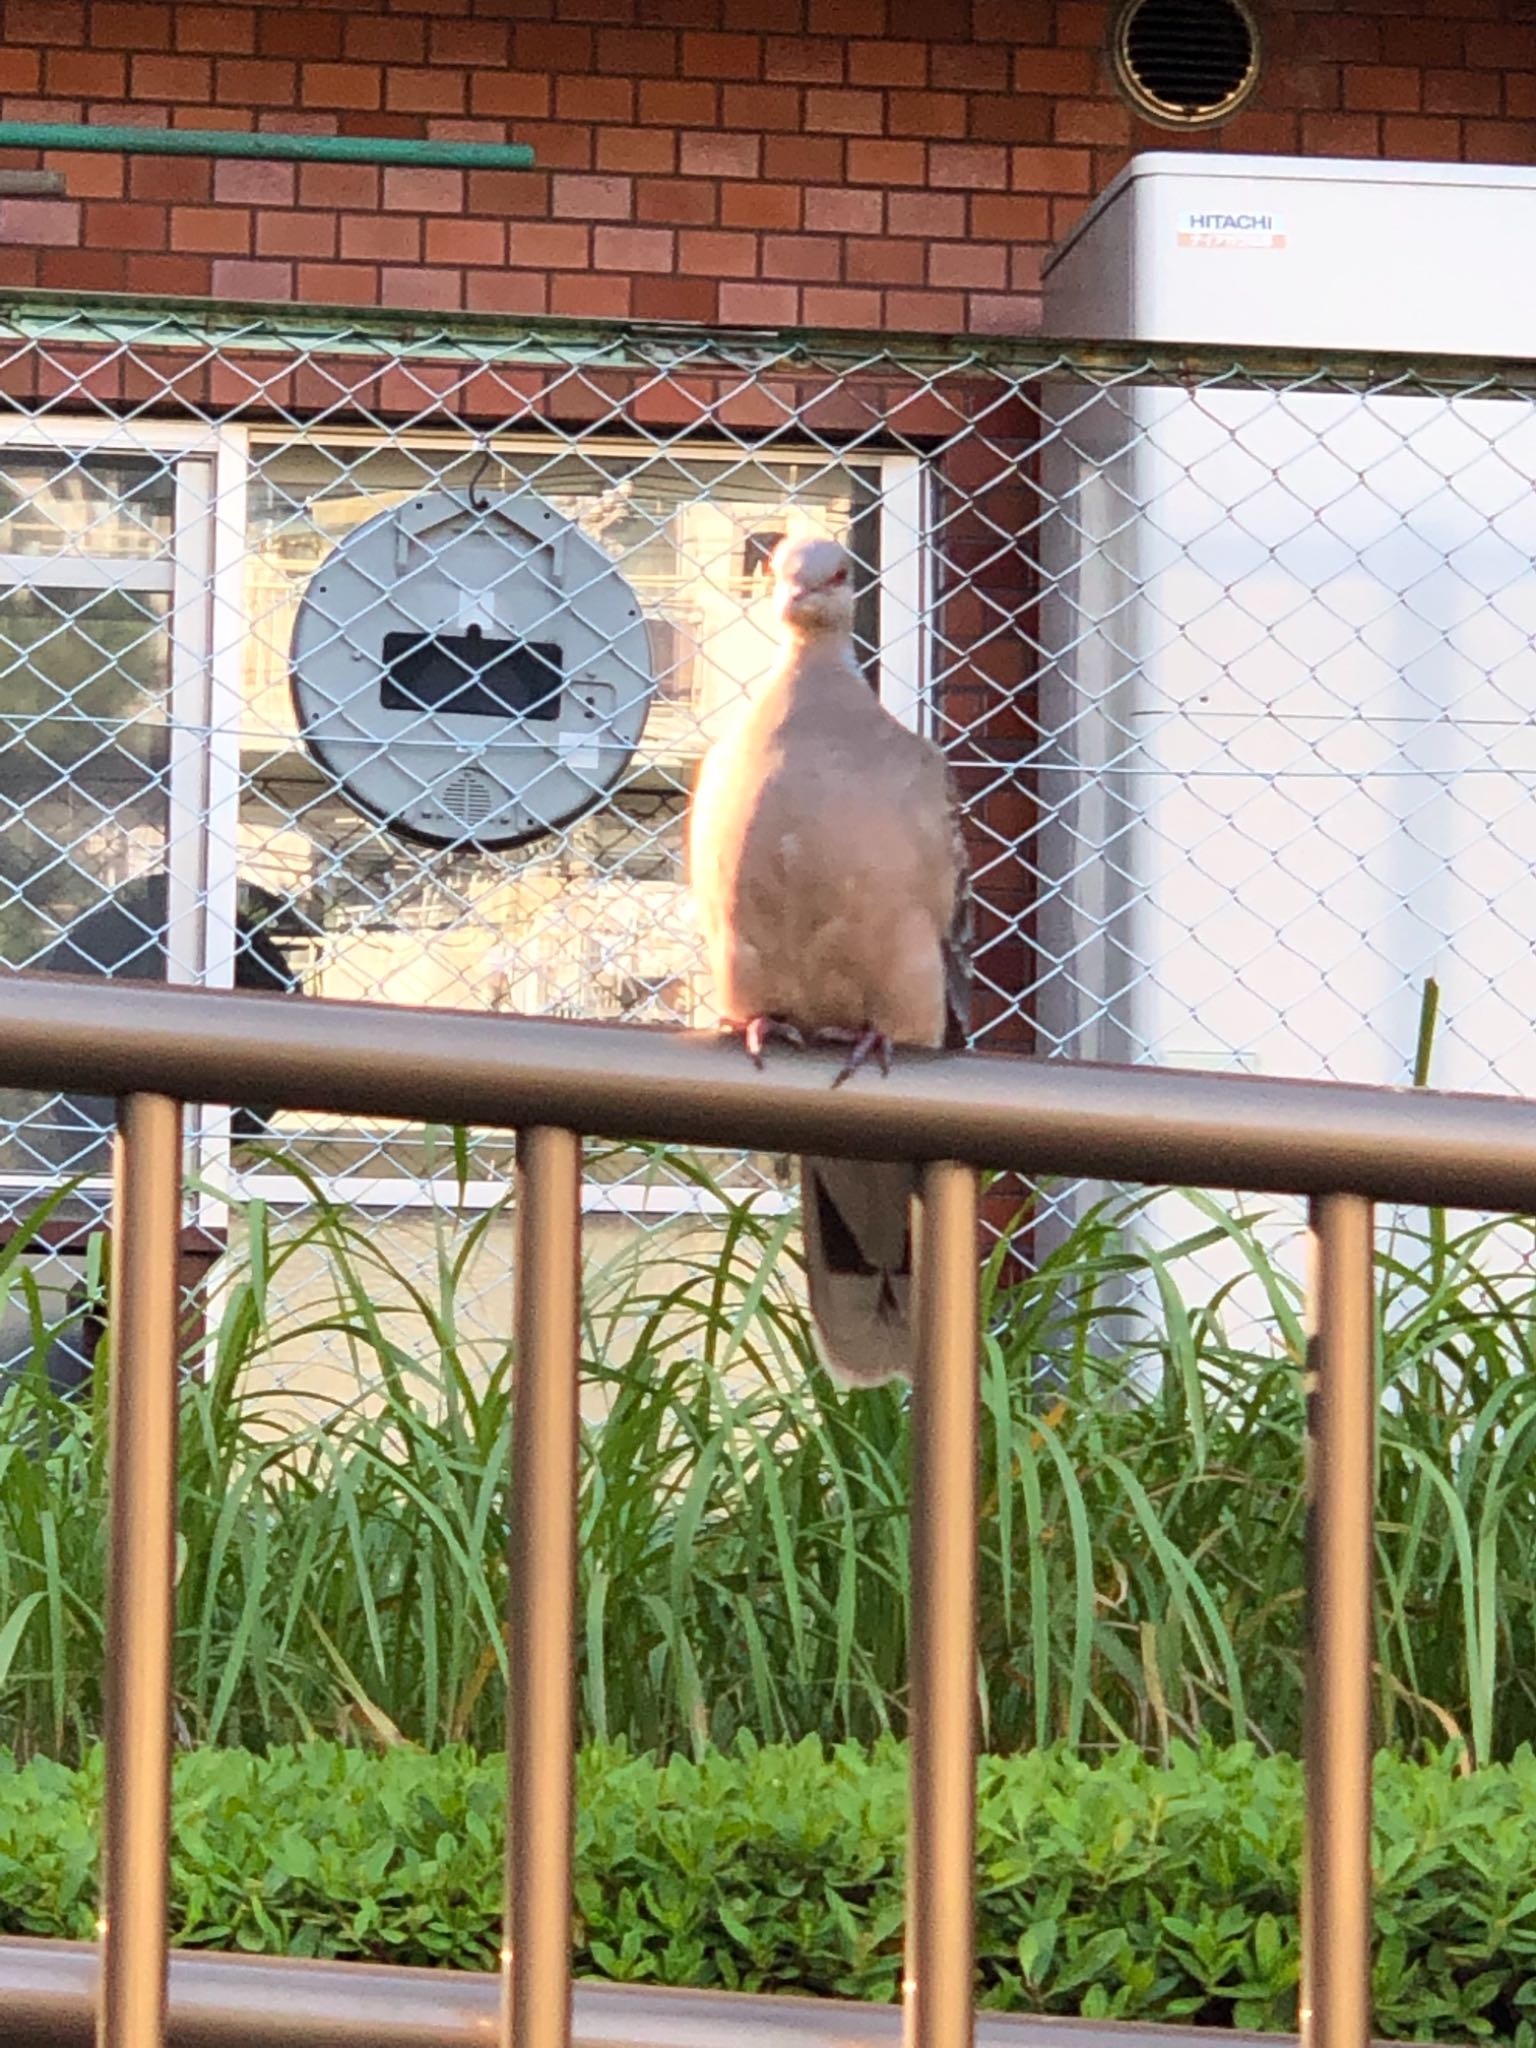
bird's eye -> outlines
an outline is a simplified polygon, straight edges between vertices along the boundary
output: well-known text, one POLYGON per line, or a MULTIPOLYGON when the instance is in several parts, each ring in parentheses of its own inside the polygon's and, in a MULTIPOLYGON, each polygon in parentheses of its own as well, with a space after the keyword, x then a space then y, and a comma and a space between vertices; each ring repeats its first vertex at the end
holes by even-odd
POLYGON ((837 570, 831 580, 834 585, 845 585, 849 579, 849 572, 846 565, 837 570))

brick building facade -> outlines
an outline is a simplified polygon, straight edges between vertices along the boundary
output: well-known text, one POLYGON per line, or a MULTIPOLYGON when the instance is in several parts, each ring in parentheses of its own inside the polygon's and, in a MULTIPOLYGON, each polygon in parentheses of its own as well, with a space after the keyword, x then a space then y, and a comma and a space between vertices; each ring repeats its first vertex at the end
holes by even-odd
POLYGON ((527 141, 536 169, 488 173, 57 155, 65 194, 0 201, 0 283, 53 289, 747 324, 1022 332, 1036 325, 1044 255, 1132 151, 1183 142, 1242 151, 1528 163, 1536 152, 1536 13, 1516 0, 1266 8, 1260 18, 1266 64, 1256 98, 1214 135, 1175 136, 1135 120, 1110 81, 1105 0, 415 0, 325 6, 282 0, 5 0, 0 83, 5 118, 527 141))

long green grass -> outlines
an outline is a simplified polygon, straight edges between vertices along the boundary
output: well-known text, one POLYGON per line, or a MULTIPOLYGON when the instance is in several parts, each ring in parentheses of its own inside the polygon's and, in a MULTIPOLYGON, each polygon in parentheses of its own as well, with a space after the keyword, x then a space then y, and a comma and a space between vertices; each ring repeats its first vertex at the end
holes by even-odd
MULTIPOLYGON (((1274 1751, 1298 1745, 1302 1560, 1302 1331, 1291 1216, 1194 1194, 1163 1197, 1184 1222, 1173 1242, 1135 1238, 1139 1197, 1093 1210, 1027 1278, 999 1250, 986 1270, 979 1693, 985 1743, 998 1752, 1062 1740, 1087 1753, 1129 1742, 1164 1757, 1178 1738, 1248 1738, 1274 1751)), ((426 1277, 393 1272, 368 1222, 317 1200, 291 1221, 254 1208, 183 1402, 177 1711, 184 1742, 253 1745, 326 1734, 372 1743, 499 1745, 510 1356, 476 1333, 468 1298, 496 1218, 443 1211, 426 1277), (263 1362, 323 1339, 375 1392, 306 1420, 272 1387, 263 1362), (325 1300, 283 1312, 285 1271, 298 1259, 325 1272, 325 1300)), ((840 1395, 810 1363, 793 1222, 739 1199, 710 1224, 672 1226, 588 1272, 584 1337, 587 1383, 580 1489, 580 1706, 584 1737, 696 1754, 747 1729, 762 1740, 870 1738, 903 1728, 908 1600, 908 1397, 903 1389, 840 1395)), ((1378 1685, 1382 1737, 1407 1746, 1459 1737, 1474 1760, 1504 1757, 1536 1734, 1536 1223, 1456 1225, 1432 1215, 1398 1219, 1378 1250, 1384 1389, 1380 1459, 1378 1685)), ((0 1394, 0 1744, 76 1758, 99 1731, 104 1529, 104 1369, 85 1400, 59 1401, 34 1366, 0 1394)), ((17 1240, 0 1258, 0 1284, 29 1299, 39 1360, 52 1333, 17 1240)))

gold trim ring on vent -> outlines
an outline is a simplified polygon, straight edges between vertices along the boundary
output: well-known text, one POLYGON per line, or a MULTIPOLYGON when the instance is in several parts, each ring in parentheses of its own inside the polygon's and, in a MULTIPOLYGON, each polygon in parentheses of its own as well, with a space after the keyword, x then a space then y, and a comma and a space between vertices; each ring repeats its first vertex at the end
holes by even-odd
POLYGON ((1235 113, 1252 96, 1260 74, 1260 40, 1257 22, 1244 0, 1124 0, 1113 20, 1109 47, 1118 88, 1144 119, 1166 127, 1191 128, 1215 126, 1235 113))

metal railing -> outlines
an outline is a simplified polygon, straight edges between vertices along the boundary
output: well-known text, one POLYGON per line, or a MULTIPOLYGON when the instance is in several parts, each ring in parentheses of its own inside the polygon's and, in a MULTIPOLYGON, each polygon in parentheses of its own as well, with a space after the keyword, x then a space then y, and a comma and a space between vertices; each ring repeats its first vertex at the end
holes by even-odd
MULTIPOLYGON (((582 1135, 695 1144, 729 1143, 916 1162, 925 1206, 916 1264, 923 1355, 914 1390, 910 1838, 904 2005, 907 2048, 963 2048, 973 2040, 973 1879, 979 1171, 987 1167, 1300 1193, 1312 1198, 1309 1679, 1302 2023, 1310 2048, 1363 2048, 1369 2037, 1371 1576, 1375 1388, 1372 1199, 1529 1210, 1536 1206, 1536 1102, 979 1055, 903 1054, 892 1077, 832 1091, 830 1057, 785 1052, 757 1073, 733 1040, 672 1031, 21 976, 0 983, 0 1086, 81 1087, 118 1098, 113 1244, 112 1526, 107 1647, 107 1774, 99 2034, 103 2048, 156 2048, 165 2039, 171 1629, 173 1597, 177 1234, 182 1104, 255 1098, 296 1107, 516 1128, 518 1217, 510 1586, 508 1849, 500 2040, 504 2048, 565 2048, 571 2037, 570 1937, 580 1157, 582 1135)), ((218 2039, 266 2038, 224 2010, 218 2039)))
MULTIPOLYGON (((1424 979, 1443 988, 1437 1080, 1536 1095, 1534 879, 1522 837, 1535 775, 1525 670, 1536 614, 1536 366, 1520 363, 1044 339, 770 332, 306 307, 292 309, 0 292, 0 966, 655 1023, 707 1024, 709 993, 683 883, 683 817, 698 755, 776 656, 764 561, 780 532, 834 532, 855 557, 860 648, 886 705, 944 745, 961 798, 976 908, 974 1042, 990 1048, 1379 1082, 1407 1076, 1424 979), (573 526, 634 593, 655 685, 639 741, 611 783, 612 747, 558 756, 593 803, 525 846, 475 843, 491 743, 411 755, 418 793, 457 805, 468 837, 438 849, 395 835, 357 803, 292 703, 290 654, 300 602, 370 523, 426 493, 481 504, 530 494, 573 526)), ((443 1161, 389 1102, 367 1119, 264 1115, 255 1102, 190 1128, 203 1242, 240 1241, 251 1203, 291 1201, 296 1167, 375 1219, 398 1271, 423 1274, 424 1219, 448 1191, 443 1161)), ((49 1180, 89 1176, 58 1228, 86 1233, 106 1195, 109 1108, 77 1092, 0 1103, 0 1227, 49 1180)), ((629 1157, 587 1177, 583 1204, 614 1235, 698 1212, 688 1173, 629 1157)), ((455 597, 522 618, 511 548, 472 572, 441 555, 455 597)), ((484 1213, 507 1194, 512 1151, 489 1138, 475 1148, 472 1202, 484 1213)), ((462 1292, 466 1340, 494 1349, 506 1316, 498 1282, 462 1292)), ((291 1346, 267 1370, 293 1401, 325 1373, 291 1346)), ((86 1316, 73 1253, 53 1261, 46 1291, 86 1316)), ((715 1161, 731 1187, 775 1191, 761 1159, 715 1161)), ((307 153, 336 139, 255 137, 227 144, 307 153)), ((482 143, 400 143, 477 159, 482 143)))
MULTIPOLYGON (((496 2033, 499 1986, 491 1972, 224 1954, 182 1950, 170 1960, 170 2036, 175 2048, 485 2048, 496 2033)), ((904 2024, 899 2008, 784 1993, 756 1994, 666 1988, 655 1984, 584 1981, 573 1989, 573 2041, 581 2048, 811 2048, 899 2048, 904 2024)), ((98 1974, 97 1949, 85 1943, 17 1937, 0 1940, 0 2004, 7 2048, 90 2048, 98 1974)), ((1123 2048, 1143 2033, 1119 2023, 988 2012, 977 2014, 976 2048, 1065 2048, 1123 2048)), ((1155 2029, 1156 2048, 1213 2048, 1211 2029, 1188 2022, 1161 2022, 1155 2029)), ((1223 2030, 1219 2048, 1277 2048, 1275 2036, 1223 2030)))

